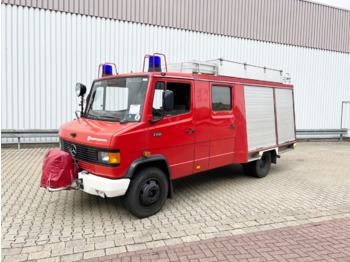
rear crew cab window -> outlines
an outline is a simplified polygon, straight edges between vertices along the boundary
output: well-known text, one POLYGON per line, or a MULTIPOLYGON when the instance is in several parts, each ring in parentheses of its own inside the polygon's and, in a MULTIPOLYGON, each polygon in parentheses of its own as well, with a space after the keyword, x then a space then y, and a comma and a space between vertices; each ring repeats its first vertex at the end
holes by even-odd
POLYGON ((212 111, 231 111, 232 109, 232 91, 231 87, 225 86, 212 86, 212 111))
POLYGON ((190 112, 191 108, 191 85, 188 83, 180 83, 168 82, 166 88, 168 90, 169 90, 173 91, 174 97, 174 106, 172 111, 170 111, 166 112, 167 117, 183 114, 190 112))

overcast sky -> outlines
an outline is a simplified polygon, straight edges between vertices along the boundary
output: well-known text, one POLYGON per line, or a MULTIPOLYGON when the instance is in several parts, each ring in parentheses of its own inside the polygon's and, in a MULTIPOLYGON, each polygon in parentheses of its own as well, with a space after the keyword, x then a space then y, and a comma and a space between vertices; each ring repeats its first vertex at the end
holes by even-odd
POLYGON ((334 6, 350 10, 350 0, 310 0, 310 1, 326 4, 332 6, 334 6))

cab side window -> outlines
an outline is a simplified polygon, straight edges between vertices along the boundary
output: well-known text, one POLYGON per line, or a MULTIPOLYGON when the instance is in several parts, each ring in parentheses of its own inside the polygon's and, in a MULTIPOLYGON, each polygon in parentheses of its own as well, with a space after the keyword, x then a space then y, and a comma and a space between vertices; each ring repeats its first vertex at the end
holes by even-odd
POLYGON ((190 112, 191 108, 191 85, 187 83, 180 83, 168 82, 167 85, 167 90, 169 90, 173 91, 174 97, 174 107, 172 111, 169 111, 165 114, 169 117, 177 115, 184 114, 190 112))
POLYGON ((165 83, 163 82, 157 82, 155 86, 155 90, 153 99, 152 110, 153 120, 158 120, 163 118, 164 116, 164 111, 162 105, 163 97, 163 93, 165 89, 165 83))
POLYGON ((231 87, 225 86, 212 86, 212 111, 231 111, 232 109, 232 91, 231 87))

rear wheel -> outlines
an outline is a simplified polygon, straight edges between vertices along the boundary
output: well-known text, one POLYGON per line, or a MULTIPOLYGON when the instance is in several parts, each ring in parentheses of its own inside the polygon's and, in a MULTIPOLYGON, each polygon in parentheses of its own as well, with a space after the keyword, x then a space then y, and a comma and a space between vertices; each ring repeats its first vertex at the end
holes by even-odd
POLYGON ((165 202, 168 194, 168 182, 166 177, 163 171, 157 168, 151 167, 142 170, 138 172, 131 182, 127 192, 124 199, 124 204, 127 210, 134 215, 139 218, 143 218, 148 217, 157 213, 161 209, 165 202))
POLYGON ((242 165, 243 169, 245 173, 256 177, 261 178, 265 177, 268 173, 270 169, 271 163, 271 153, 269 152, 264 152, 263 155, 259 160, 247 163, 242 165))

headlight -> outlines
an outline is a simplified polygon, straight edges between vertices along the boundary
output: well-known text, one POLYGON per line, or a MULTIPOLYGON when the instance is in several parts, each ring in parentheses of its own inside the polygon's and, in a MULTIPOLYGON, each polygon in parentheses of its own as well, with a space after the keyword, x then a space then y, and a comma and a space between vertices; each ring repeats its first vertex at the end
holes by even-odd
POLYGON ((100 162, 109 163, 109 159, 108 152, 98 152, 98 159, 100 162))
POLYGON ((80 83, 77 83, 75 89, 76 93, 78 97, 82 96, 83 97, 86 92, 86 86, 80 83))
POLYGON ((120 153, 118 152, 98 152, 98 158, 99 162, 113 164, 119 164, 120 162, 120 153))

